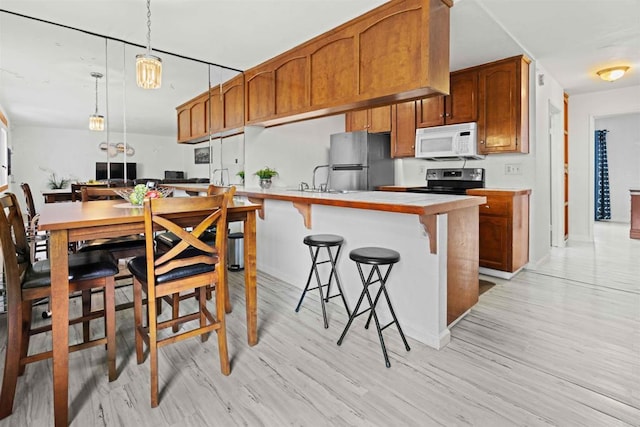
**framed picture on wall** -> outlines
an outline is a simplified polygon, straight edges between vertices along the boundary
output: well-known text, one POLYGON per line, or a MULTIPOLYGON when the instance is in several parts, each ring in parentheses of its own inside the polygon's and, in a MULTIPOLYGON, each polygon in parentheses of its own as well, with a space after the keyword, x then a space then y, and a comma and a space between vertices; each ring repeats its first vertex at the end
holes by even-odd
POLYGON ((195 148, 194 150, 195 164, 206 164, 210 163, 211 157, 210 147, 204 147, 200 148, 195 148))

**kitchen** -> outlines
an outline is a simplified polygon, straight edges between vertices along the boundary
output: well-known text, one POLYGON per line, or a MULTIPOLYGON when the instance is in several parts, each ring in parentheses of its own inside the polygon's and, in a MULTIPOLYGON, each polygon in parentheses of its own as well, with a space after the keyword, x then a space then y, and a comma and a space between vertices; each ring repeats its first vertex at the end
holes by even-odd
MULTIPOLYGON (((301 180, 308 181, 311 177, 311 172, 316 165, 324 162, 327 158, 329 135, 345 131, 344 118, 336 116, 272 128, 247 127, 244 134, 245 166, 248 181, 255 178, 250 176, 251 172, 268 165, 277 169, 281 175, 274 181, 280 187, 296 186, 301 180), (301 160, 293 164, 280 154, 284 152, 301 160)), ((512 155, 490 156, 483 162, 474 160, 473 166, 483 164, 488 172, 487 183, 493 186, 508 186, 528 187, 534 182, 544 188, 543 183, 539 184, 532 177, 536 175, 542 175, 545 171, 544 165, 539 165, 533 160, 534 154, 526 155, 512 155), (503 174, 504 166, 513 163, 522 165, 522 175, 507 176, 503 174)), ((398 162, 399 166, 396 170, 399 177, 399 183, 406 185, 424 185, 424 178, 426 170, 425 162, 413 159, 406 159, 398 162)), ((544 258, 548 251, 548 244, 543 240, 541 244, 532 242, 532 253, 538 259, 544 258)), ((545 235, 536 231, 543 229, 544 220, 532 225, 532 235, 545 235)), ((542 91, 551 90, 557 102, 558 88, 549 89, 549 81, 542 91)), ((538 124, 538 133, 545 129, 543 118, 538 124)), ((541 105, 538 117, 545 117, 544 109, 541 105)), ((534 188, 533 194, 546 194, 534 188)), ((534 212, 532 218, 538 218, 538 212, 534 212)), ((462 162, 453 164, 462 166, 462 162)), ((630 99, 629 104, 634 105, 630 99)))

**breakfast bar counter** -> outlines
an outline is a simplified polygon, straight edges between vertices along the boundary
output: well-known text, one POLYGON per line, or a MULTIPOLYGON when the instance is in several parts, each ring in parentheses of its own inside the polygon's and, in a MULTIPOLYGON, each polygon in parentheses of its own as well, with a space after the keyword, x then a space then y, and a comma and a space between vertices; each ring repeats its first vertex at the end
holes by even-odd
MULTIPOLYGON (((487 201, 484 197, 374 191, 334 192, 312 192, 278 188, 268 189, 237 187, 236 194, 262 206, 257 223, 257 261, 259 270, 303 289, 307 279, 311 262, 307 249, 302 242, 305 235, 325 233, 341 235, 346 240, 337 263, 338 272, 349 306, 353 309, 362 287, 355 265, 348 257, 349 251, 362 246, 379 246, 397 250, 401 256, 400 262, 395 265, 387 287, 401 325, 407 335, 436 349, 446 346, 450 340, 449 328, 465 315, 478 300, 479 247, 478 242, 478 207, 487 201)), ((337 302, 328 304, 329 325, 333 316, 345 316, 344 311, 337 302)), ((175 191, 206 192, 206 185, 175 185, 175 191)), ((303 309, 314 300, 303 303, 303 309)))

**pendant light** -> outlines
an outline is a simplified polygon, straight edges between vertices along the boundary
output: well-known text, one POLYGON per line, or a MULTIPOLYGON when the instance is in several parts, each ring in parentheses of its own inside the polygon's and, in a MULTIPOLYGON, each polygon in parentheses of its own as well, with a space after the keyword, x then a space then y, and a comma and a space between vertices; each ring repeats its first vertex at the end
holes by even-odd
POLYGON ((162 67, 162 62, 160 58, 153 55, 151 55, 151 21, 150 0, 147 0, 147 25, 148 29, 147 34, 147 52, 144 54, 140 54, 136 55, 136 80, 138 86, 144 89, 156 89, 161 87, 162 67))
POLYGON ((103 77, 103 74, 96 72, 92 72, 91 76, 95 78, 95 110, 94 114, 90 115, 89 120, 89 129, 93 131, 104 131, 104 116, 98 114, 98 80, 103 77))

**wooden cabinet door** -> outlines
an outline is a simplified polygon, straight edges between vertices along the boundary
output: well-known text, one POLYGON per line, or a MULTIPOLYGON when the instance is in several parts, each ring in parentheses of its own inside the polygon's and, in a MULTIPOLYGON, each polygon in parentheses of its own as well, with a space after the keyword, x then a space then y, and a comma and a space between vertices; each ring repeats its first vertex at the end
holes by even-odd
POLYGON ((368 110, 368 132, 372 133, 389 132, 391 131, 391 106, 384 106, 373 108, 368 110))
POLYGON ((478 125, 478 150, 480 154, 499 153, 528 153, 528 69, 527 62, 521 57, 515 57, 480 68, 478 84, 479 88, 478 125))
POLYGON ((415 102, 418 103, 416 123, 417 128, 422 128, 443 125, 445 124, 444 109, 445 111, 445 96, 432 96, 434 97, 425 98, 415 102))
POLYGON ((191 125, 190 110, 187 106, 183 108, 178 110, 177 115, 178 138, 178 142, 187 141, 191 138, 191 125))
POLYGON ((475 70, 470 72, 452 74, 450 78, 450 95, 445 98, 445 124, 454 124, 470 122, 475 122, 478 118, 477 98, 478 94, 478 74, 475 70))
POLYGON ((346 131, 349 132, 359 131, 363 130, 367 130, 368 126, 368 110, 361 110, 357 111, 351 111, 345 114, 346 126, 346 131))
POLYGON ((504 271, 509 271, 509 261, 511 254, 511 241, 509 233, 509 218, 499 216, 479 215, 479 266, 504 271))
POLYGON ((416 106, 417 102, 411 101, 402 103, 392 106, 392 121, 391 144, 391 154, 393 158, 404 157, 414 157, 415 153, 416 116, 416 106))

